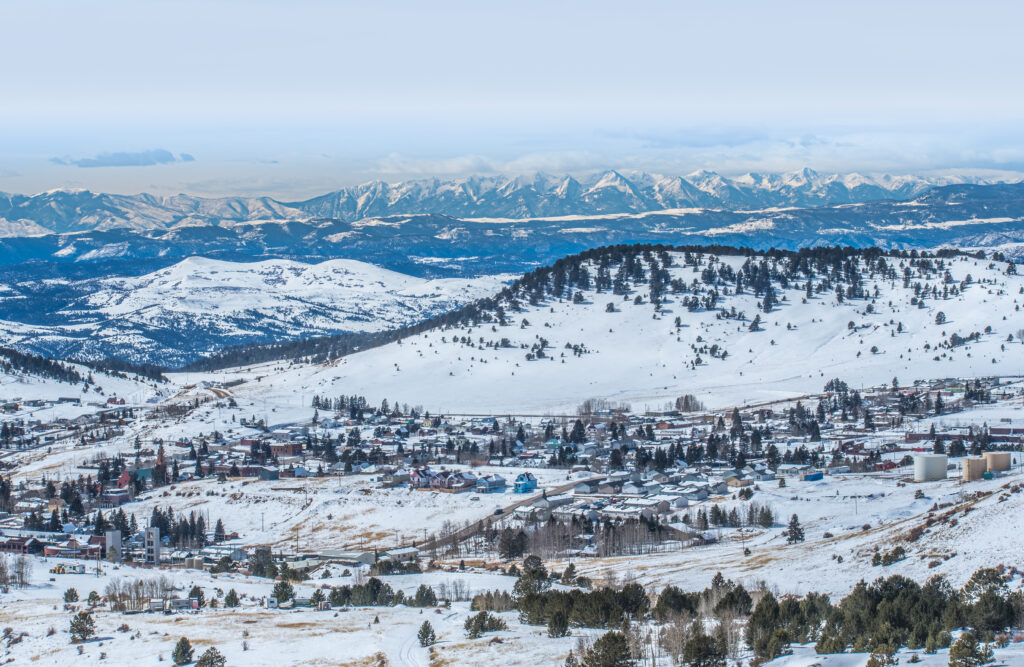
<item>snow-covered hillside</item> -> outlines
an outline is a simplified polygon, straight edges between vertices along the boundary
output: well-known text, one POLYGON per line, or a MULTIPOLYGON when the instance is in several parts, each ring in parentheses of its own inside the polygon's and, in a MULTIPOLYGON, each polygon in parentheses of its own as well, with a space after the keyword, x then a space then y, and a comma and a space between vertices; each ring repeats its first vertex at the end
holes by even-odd
MULTIPOLYGON (((110 278, 66 287, 70 291, 82 292, 54 314, 66 325, 33 326, 10 322, 0 323, 7 344, 33 351, 83 358, 113 356, 152 363, 175 364, 227 345, 255 340, 279 340, 354 331, 378 331, 410 324, 495 292, 510 277, 499 275, 476 279, 419 279, 353 260, 333 260, 314 265, 285 260, 236 263, 193 257, 165 269, 138 277, 110 278)), ((25 298, 9 288, 0 294, 0 300, 25 298)))
POLYGON ((112 407, 106 404, 109 399, 125 400, 125 405, 135 406, 153 403, 169 396, 175 389, 167 383, 160 383, 132 375, 104 373, 79 364, 64 364, 65 367, 75 372, 84 380, 91 378, 91 382, 76 382, 62 381, 41 374, 9 369, 0 369, 0 402, 6 406, 3 421, 15 423, 21 420, 41 420, 49 422, 59 418, 71 418, 96 412, 98 407, 112 407))
MULTIPOLYGON (((1007 263, 963 257, 919 261, 889 256, 867 262, 862 255, 839 261, 809 278, 791 259, 765 260, 741 257, 671 253, 669 267, 653 255, 665 289, 660 306, 652 305, 648 280, 620 283, 619 291, 565 288, 561 299, 521 289, 513 303, 502 299, 504 325, 488 312, 476 315, 477 324, 435 330, 321 365, 266 365, 214 373, 213 379, 274 377, 274 383, 251 381, 234 390, 279 405, 296 406, 295 394, 362 394, 372 402, 387 398, 441 412, 552 413, 570 411, 590 397, 657 409, 682 394, 694 394, 711 406, 727 406, 820 392, 826 381, 837 376, 856 386, 941 377, 1024 374, 1020 340, 1024 317, 1020 310, 1024 277, 1006 274, 1007 263), (765 292, 745 285, 739 295, 731 276, 768 275, 777 302, 765 313, 765 292)), ((619 271, 614 263, 602 271, 593 259, 582 262, 592 276, 619 271)), ((643 272, 652 274, 652 267, 642 260, 643 272)))

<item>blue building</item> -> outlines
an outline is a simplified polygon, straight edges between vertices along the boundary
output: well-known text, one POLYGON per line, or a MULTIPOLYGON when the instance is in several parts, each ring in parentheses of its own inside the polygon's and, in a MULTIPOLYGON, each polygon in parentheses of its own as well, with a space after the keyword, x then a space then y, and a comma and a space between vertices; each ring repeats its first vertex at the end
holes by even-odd
POLYGON ((504 491, 506 487, 506 480, 500 475, 495 474, 479 478, 475 487, 476 492, 481 493, 500 493, 504 491))
POLYGON ((521 473, 515 478, 513 488, 514 493, 528 493, 536 490, 537 486, 537 480, 533 474, 528 472, 521 473))

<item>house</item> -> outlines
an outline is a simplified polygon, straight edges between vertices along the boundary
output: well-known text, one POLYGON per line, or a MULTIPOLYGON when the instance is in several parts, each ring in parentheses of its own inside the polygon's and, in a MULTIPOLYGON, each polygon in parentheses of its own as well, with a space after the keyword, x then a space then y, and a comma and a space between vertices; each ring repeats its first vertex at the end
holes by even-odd
POLYGON ((263 481, 275 481, 280 479, 280 475, 279 470, 275 467, 264 466, 259 468, 257 472, 258 478, 263 481))
POLYGON ((752 486, 754 482, 751 479, 740 477, 736 475, 729 475, 725 480, 726 486, 733 488, 742 488, 752 486))
POLYGON ((657 482, 653 481, 645 482, 642 487, 645 494, 652 495, 659 493, 663 488, 661 484, 657 482))
POLYGON ((500 475, 495 474, 478 478, 475 490, 479 493, 499 493, 504 492, 506 485, 506 480, 500 475))
POLYGON ((668 513, 671 509, 671 505, 666 499, 646 498, 635 498, 624 501, 623 505, 628 508, 639 508, 654 514, 663 514, 668 513))
POLYGON ((65 500, 58 496, 56 496, 47 500, 46 507, 46 512, 60 511, 65 508, 67 504, 65 500))
POLYGON ((709 491, 707 486, 688 485, 681 488, 680 492, 683 497, 692 502, 705 500, 710 496, 709 491))
POLYGON ((551 517, 551 511, 547 508, 531 506, 522 506, 514 509, 514 516, 518 519, 525 521, 532 521, 545 522, 551 517))
POLYGON ((319 555, 322 561, 335 562, 344 565, 352 566, 365 565, 372 565, 376 560, 376 556, 374 552, 370 551, 356 551, 330 550, 321 552, 319 555))
POLYGON ((573 491, 573 495, 588 495, 596 493, 598 489, 598 483, 591 481, 585 481, 579 483, 574 486, 573 491))
POLYGON ((469 490, 475 487, 477 481, 475 476, 470 473, 458 471, 441 471, 430 480, 430 488, 459 492, 469 490))
POLYGON ((709 493, 718 494, 725 494, 729 493, 729 486, 723 481, 713 481, 709 482, 707 486, 709 493))
POLYGON ((432 487, 431 480, 438 474, 428 468, 419 468, 412 471, 409 475, 409 484, 414 488, 428 488, 432 487))
POLYGON ((625 495, 631 495, 640 496, 645 495, 645 491, 643 485, 637 482, 627 482, 622 487, 621 493, 625 495))
POLYGON ((170 611, 199 610, 199 601, 195 598, 187 598, 183 599, 173 598, 168 600, 165 610, 170 611))
POLYGON ((419 557, 419 550, 415 547, 404 547, 389 550, 383 553, 382 557, 398 562, 413 562, 419 557))
POLYGON ((532 503, 534 507, 552 510, 558 507, 568 505, 572 503, 572 497, 566 494, 561 495, 541 497, 532 503))
POLYGON ((578 502, 573 504, 565 505, 554 509, 550 512, 552 517, 561 521, 570 521, 576 517, 593 521, 600 517, 598 512, 587 503, 578 502))
POLYGON ((689 501, 683 496, 670 493, 664 493, 655 496, 651 496, 650 499, 658 502, 662 502, 666 503, 669 511, 688 507, 689 501))
POLYGON ((537 479, 531 472, 524 472, 517 475, 514 481, 513 488, 514 493, 529 493, 535 491, 537 488, 537 479))
POLYGON ((627 505, 623 503, 609 505, 602 509, 600 513, 603 516, 610 519, 630 519, 651 518, 653 515, 653 511, 644 507, 633 505, 627 505))
POLYGON ((200 553, 203 557, 215 562, 227 556, 232 562, 245 562, 248 558, 248 554, 246 550, 237 546, 213 544, 205 547, 200 553))

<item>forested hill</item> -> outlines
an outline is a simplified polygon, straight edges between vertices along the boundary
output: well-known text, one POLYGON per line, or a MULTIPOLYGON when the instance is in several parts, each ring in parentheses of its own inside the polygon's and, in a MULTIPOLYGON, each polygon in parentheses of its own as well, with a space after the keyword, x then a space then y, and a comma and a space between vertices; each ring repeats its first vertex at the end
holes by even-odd
MULTIPOLYGON (((401 340, 424 332, 458 326, 474 327, 486 324, 505 326, 529 307, 536 307, 549 300, 579 304, 603 296, 622 298, 629 296, 635 304, 649 303, 656 314, 667 299, 677 300, 687 312, 717 310, 725 295, 753 294, 768 313, 786 290, 799 280, 809 295, 827 292, 838 300, 864 301, 872 297, 868 279, 901 280, 909 288, 912 279, 921 293, 921 278, 928 279, 927 291, 914 301, 923 305, 927 299, 949 293, 952 284, 942 272, 948 258, 968 256, 951 250, 928 252, 830 247, 807 248, 796 251, 741 248, 726 246, 675 246, 642 244, 599 247, 572 255, 527 273, 494 295, 409 326, 376 333, 354 333, 281 342, 230 347, 185 367, 188 371, 207 371, 280 360, 320 363, 401 340), (737 262, 719 262, 717 258, 734 258, 737 262)), ((994 262, 1007 262, 999 252, 989 255, 994 262)), ((737 317, 737 313, 725 309, 720 317, 737 317)), ((979 251, 971 256, 982 260, 987 255, 979 251)))

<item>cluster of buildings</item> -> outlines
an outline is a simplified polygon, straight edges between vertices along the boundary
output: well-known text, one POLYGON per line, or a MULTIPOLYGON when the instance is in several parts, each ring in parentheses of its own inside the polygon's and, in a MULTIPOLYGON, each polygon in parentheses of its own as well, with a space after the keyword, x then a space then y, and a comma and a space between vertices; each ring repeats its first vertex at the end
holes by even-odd
POLYGON ((649 519, 674 512, 712 498, 728 496, 757 483, 775 479, 775 474, 761 465, 740 469, 690 469, 682 468, 644 474, 636 472, 620 471, 578 482, 568 494, 540 498, 532 504, 518 508, 513 512, 517 518, 527 521, 545 521, 549 519, 568 520, 574 518, 601 519, 649 519))

